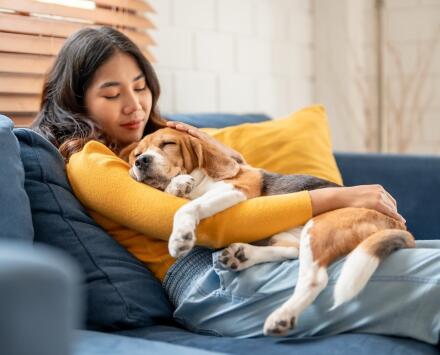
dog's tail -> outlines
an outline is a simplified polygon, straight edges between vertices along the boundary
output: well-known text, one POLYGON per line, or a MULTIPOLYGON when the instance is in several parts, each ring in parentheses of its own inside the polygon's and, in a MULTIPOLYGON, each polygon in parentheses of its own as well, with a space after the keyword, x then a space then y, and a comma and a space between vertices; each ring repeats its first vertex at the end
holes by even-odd
POLYGON ((383 259, 395 251, 402 248, 411 248, 415 246, 414 238, 408 231, 397 229, 386 229, 374 233, 359 244, 347 257, 335 286, 334 291, 334 302, 333 309, 348 301, 357 295, 364 287, 383 259))

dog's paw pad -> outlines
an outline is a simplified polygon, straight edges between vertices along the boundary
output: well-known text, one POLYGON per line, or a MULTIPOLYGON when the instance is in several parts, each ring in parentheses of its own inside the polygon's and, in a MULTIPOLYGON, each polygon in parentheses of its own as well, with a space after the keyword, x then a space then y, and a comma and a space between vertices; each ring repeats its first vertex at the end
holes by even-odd
POLYGON ((219 263, 224 267, 236 271, 242 270, 250 266, 248 262, 249 260, 246 254, 246 244, 235 243, 224 249, 219 258, 219 263))
POLYGON ((279 312, 275 312, 268 317, 264 325, 264 334, 267 336, 280 336, 287 335, 289 331, 295 327, 296 323, 296 317, 294 316, 280 314, 279 312))
POLYGON ((186 255, 193 247, 195 243, 195 236, 193 232, 187 232, 185 233, 173 233, 169 240, 168 247, 170 255, 176 258, 186 255))
POLYGON ((179 197, 183 197, 189 194, 193 189, 195 184, 195 180, 192 176, 188 175, 178 175, 172 179, 170 183, 167 187, 165 191, 166 192, 174 195, 179 197))
POLYGON ((194 239, 194 237, 192 233, 187 233, 181 236, 182 240, 190 241, 190 240, 194 239))

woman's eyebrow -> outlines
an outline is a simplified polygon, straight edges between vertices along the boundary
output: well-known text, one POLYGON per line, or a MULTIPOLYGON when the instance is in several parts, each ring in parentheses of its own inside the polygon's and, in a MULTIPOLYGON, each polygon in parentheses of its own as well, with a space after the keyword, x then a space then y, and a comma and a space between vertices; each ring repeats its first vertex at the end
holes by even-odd
MULTIPOLYGON (((119 86, 120 84, 120 82, 114 81, 109 81, 104 83, 99 86, 100 89, 109 87, 114 86, 119 86)), ((132 81, 134 82, 144 77, 144 75, 145 74, 141 73, 135 77, 132 81)))

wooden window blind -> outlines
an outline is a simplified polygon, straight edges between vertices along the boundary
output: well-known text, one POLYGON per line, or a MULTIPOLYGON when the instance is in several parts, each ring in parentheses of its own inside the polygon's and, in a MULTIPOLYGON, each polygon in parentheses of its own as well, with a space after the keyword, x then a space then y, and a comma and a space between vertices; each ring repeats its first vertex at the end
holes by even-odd
POLYGON ((154 12, 151 6, 143 0, 0 0, 0 113, 8 116, 15 121, 16 126, 28 126, 39 110, 41 92, 45 73, 46 73, 66 38, 72 33, 84 27, 91 27, 105 25, 116 28, 125 34, 139 46, 146 57, 151 61, 155 61, 149 49, 156 44, 147 32, 155 27, 147 16, 154 12))

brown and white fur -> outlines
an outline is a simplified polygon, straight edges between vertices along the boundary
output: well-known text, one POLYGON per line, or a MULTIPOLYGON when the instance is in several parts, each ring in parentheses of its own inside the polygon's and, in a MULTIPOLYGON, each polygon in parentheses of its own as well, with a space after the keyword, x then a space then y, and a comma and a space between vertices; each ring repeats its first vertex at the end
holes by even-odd
MULTIPOLYGON (((223 251, 219 260, 227 268, 238 271, 263 262, 280 261, 299 257, 299 274, 294 294, 265 320, 264 331, 265 335, 283 335, 293 328, 304 309, 311 304, 328 283, 327 267, 341 257, 348 255, 334 289, 334 308, 350 300, 360 292, 383 259, 397 249, 415 247, 414 239, 403 223, 376 211, 362 208, 344 208, 322 214, 309 220, 304 227, 295 228, 277 234, 256 245, 237 243, 232 244, 223 251)), ((185 197, 191 200, 177 211, 174 217, 173 230, 169 240, 169 252, 175 258, 188 253, 196 242, 195 230, 200 221, 250 198, 265 195, 272 195, 333 186, 339 186, 328 181, 305 175, 285 175, 273 174, 237 161, 224 154, 215 147, 186 133, 165 127, 123 150, 120 155, 128 161, 131 167, 130 174, 136 180, 177 196, 185 197)))

